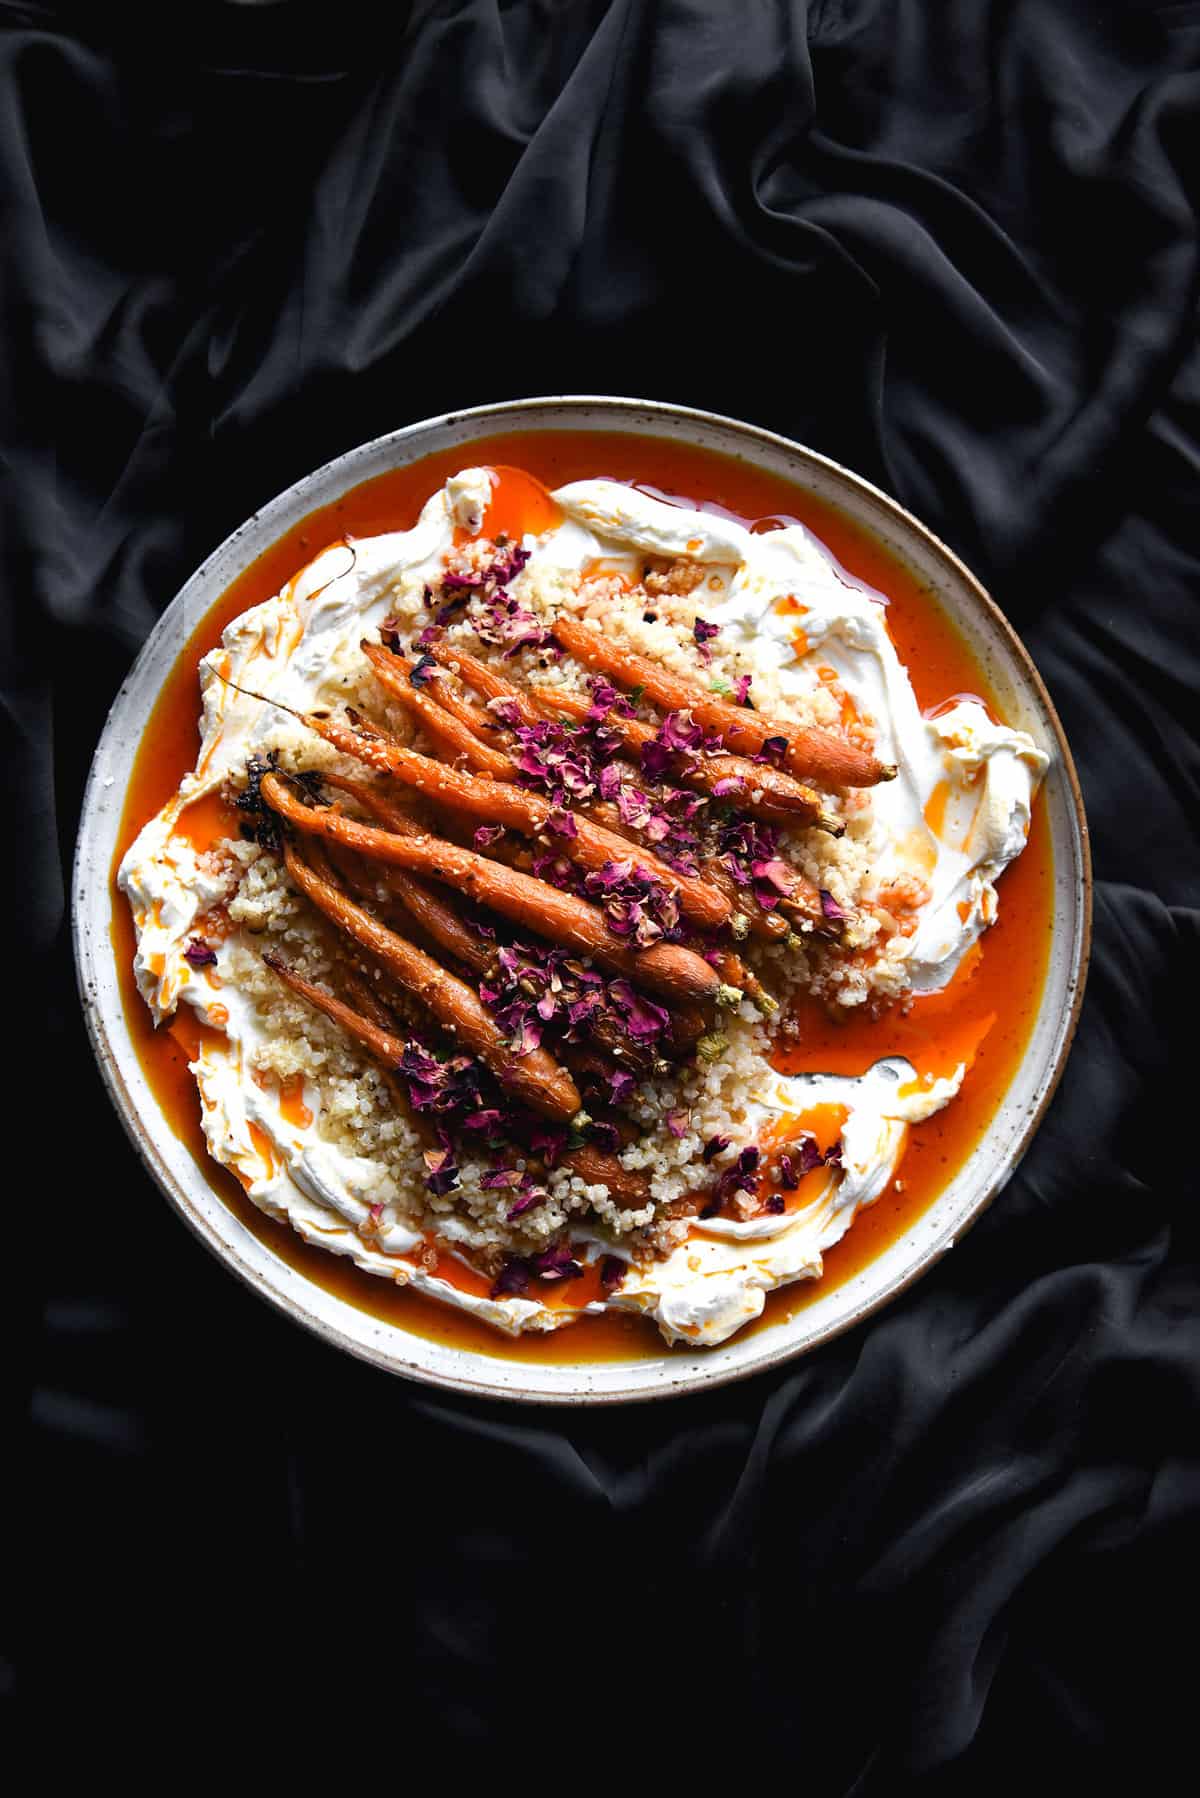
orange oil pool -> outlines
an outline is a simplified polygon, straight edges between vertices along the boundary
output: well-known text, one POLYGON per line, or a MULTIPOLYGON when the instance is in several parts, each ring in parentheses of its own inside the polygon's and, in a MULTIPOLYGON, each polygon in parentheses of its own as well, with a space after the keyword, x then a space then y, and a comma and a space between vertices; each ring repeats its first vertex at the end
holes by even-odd
MULTIPOLYGON (((502 470, 485 523, 488 533, 545 529, 550 519, 544 489, 597 475, 633 483, 655 494, 716 508, 763 529, 794 518, 811 528, 850 573, 888 597, 888 627, 926 711, 964 693, 988 695, 983 674, 962 639, 915 578, 871 535, 827 503, 738 461, 695 447, 610 433, 534 432, 478 440, 364 483, 294 526, 224 593, 182 648, 147 724, 126 798, 112 874, 112 937, 131 1037, 164 1114, 224 1203, 283 1261, 354 1306, 426 1338, 508 1360, 564 1363, 661 1358, 667 1352, 655 1328, 641 1319, 605 1315, 546 1336, 511 1341, 483 1324, 313 1248, 253 1207, 234 1176, 208 1158, 201 1129, 198 1093, 186 1062, 196 1052, 188 1020, 156 1032, 133 980, 134 931, 128 907, 115 885, 116 867, 140 827, 173 793, 198 752, 196 665, 233 617, 272 595, 332 541, 411 527, 429 493, 462 467, 483 464, 502 470)), ((1036 802, 1027 850, 1001 879, 999 918, 946 993, 917 1001, 907 1015, 833 1026, 815 1005, 801 1014, 802 1035, 780 1066, 858 1074, 883 1054, 905 1053, 920 1073, 938 1073, 974 1055, 962 1091, 947 1109, 913 1129, 896 1178, 825 1258, 825 1277, 769 1295, 758 1332, 792 1316, 818 1295, 844 1283, 913 1226, 984 1133, 1028 1043, 1046 972, 1052 918, 1052 862, 1044 800, 1036 802)), ((233 820, 211 800, 186 821, 198 847, 229 833, 233 820)), ((450 1259, 437 1272, 466 1286, 478 1278, 450 1259)))

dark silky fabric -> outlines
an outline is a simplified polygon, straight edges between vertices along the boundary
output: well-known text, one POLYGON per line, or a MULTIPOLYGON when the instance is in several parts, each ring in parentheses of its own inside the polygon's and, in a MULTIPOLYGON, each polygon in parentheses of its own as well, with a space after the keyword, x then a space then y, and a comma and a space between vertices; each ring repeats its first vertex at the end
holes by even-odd
POLYGON ((226 1705, 312 1745, 367 1732, 402 1758, 409 1732, 451 1754, 478 1744, 501 1770, 617 1765, 633 1731, 648 1729, 678 1753, 741 1737, 754 1770, 838 1792, 951 1791, 1077 1775, 1185 1740, 1199 1490, 1194 1016, 1197 995, 1200 361, 1196 340, 1200 6, 1044 0, 829 0, 822 5, 643 0, 306 7, 185 4, 136 22, 119 7, 1 4, 3 725, 13 856, 5 946, 30 1000, 7 1034, 34 1086, 7 1123, 41 1139, 6 1208, 34 1225, 11 1267, 24 1354, 10 1361, 8 1435, 33 1500, 16 1542, 35 1589, 5 1650, 27 1706, 170 1719, 184 1744, 220 1733, 226 1705), (969 559, 1023 632, 1058 703, 1084 779, 1098 875, 1094 967, 1076 1049, 1046 1124, 1005 1195, 944 1264, 877 1320, 782 1374, 672 1405, 564 1415, 455 1402, 339 1359, 251 1299, 180 1227, 129 1151, 91 1063, 74 996, 63 895, 88 759, 113 693, 154 619, 201 556, 258 504, 337 451, 432 411, 555 390, 628 393, 706 405, 796 435, 885 485, 969 559))

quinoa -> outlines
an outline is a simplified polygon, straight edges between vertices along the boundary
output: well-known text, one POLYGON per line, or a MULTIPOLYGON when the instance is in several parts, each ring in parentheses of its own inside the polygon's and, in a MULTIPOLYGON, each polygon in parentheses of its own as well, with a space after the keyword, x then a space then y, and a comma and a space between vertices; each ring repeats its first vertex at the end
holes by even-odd
MULTIPOLYGON (((668 1253, 686 1236, 690 1212, 752 1132, 748 1110, 792 1001, 804 993, 844 1007, 886 1002, 904 991, 901 950, 919 895, 874 890, 871 869, 881 846, 868 794, 831 795, 830 807, 845 826, 840 838, 815 828, 781 831, 779 855, 850 920, 839 942, 813 928, 793 928, 785 944, 747 938, 737 950, 783 1007, 772 1029, 747 999, 720 1014, 721 1051, 712 1059, 667 1066, 637 1081, 625 1111, 637 1134, 618 1154, 623 1168, 646 1176, 648 1201, 622 1210, 602 1184, 590 1184, 566 1166, 541 1166, 510 1152, 507 1165, 534 1184, 536 1200, 513 1216, 513 1191, 484 1185, 495 1159, 462 1140, 454 1145, 458 1181, 445 1193, 432 1192, 424 1175, 428 1131, 398 1096, 397 1086, 336 1026, 290 991, 262 961, 264 948, 274 951, 305 979, 334 990, 349 953, 292 888, 278 857, 244 842, 219 843, 210 854, 229 926, 230 975, 255 1008, 263 1038, 248 1073, 261 1083, 303 1080, 321 1140, 373 1169, 368 1197, 416 1229, 431 1231, 490 1269, 511 1255, 534 1256, 566 1235, 640 1259, 668 1253), (706 1146, 726 1137, 733 1147, 705 1154, 706 1146)), ((748 673, 757 707, 784 724, 838 729, 842 713, 837 682, 818 678, 808 692, 782 687, 771 667, 756 664, 749 644, 696 635, 712 573, 679 559, 643 568, 640 580, 610 574, 583 580, 574 570, 526 566, 506 589, 532 621, 536 639, 566 606, 640 654, 719 693, 731 693, 748 673)), ((443 624, 444 640, 496 665, 509 679, 579 695, 591 691, 584 669, 543 640, 509 651, 480 642, 467 604, 456 604, 443 624)), ((404 710, 385 696, 360 653, 339 654, 325 669, 317 702, 327 708, 348 706, 401 741, 436 755, 404 710)), ((364 776, 361 767, 283 714, 265 744, 281 770, 364 776)), ((444 598, 407 575, 391 591, 388 630, 415 639, 443 613, 444 598)), ((450 572, 476 575, 504 552, 503 546, 476 541, 452 553, 450 572)), ((394 992, 380 992, 405 1023, 406 1007, 394 992)), ((374 899, 387 902, 382 881, 374 899)))

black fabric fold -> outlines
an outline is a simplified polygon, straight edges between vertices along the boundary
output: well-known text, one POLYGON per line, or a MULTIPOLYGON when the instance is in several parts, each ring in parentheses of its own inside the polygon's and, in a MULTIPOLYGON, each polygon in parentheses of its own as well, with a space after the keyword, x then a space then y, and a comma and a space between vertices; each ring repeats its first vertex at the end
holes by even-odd
POLYGON ((1186 1743, 1187 1596, 1196 1568, 1200 1391, 1192 1024, 1199 993, 1200 361, 1200 5, 975 0, 947 9, 898 0, 723 6, 716 0, 476 0, 402 7, 206 4, 164 11, 0 2, 0 364, 3 752, 11 840, 5 942, 20 982, 12 1013, 11 1311, 22 1337, 6 1383, 6 1427, 31 1507, 17 1540, 33 1588, 5 1650, 17 1704, 41 1718, 97 1710, 220 1720, 230 1690, 334 1745, 351 1712, 387 1736, 390 1704, 437 1742, 487 1751, 497 1768, 582 1733, 611 1767, 635 1733, 694 1750, 742 1742, 747 1773, 780 1770, 831 1793, 955 1792, 1077 1778, 1186 1743), (1062 714, 1083 778, 1098 879, 1092 975, 1076 1047, 1049 1115, 1011 1185, 949 1258, 875 1320, 780 1373, 694 1400, 608 1412, 520 1411, 432 1394, 338 1358, 247 1295, 179 1226, 128 1148, 90 1058, 73 986, 65 892, 86 770, 109 704, 150 626, 203 555, 259 504, 335 453, 408 421, 473 403, 557 390, 691 402, 778 429, 844 461, 897 495, 969 561, 1025 636, 1062 714))

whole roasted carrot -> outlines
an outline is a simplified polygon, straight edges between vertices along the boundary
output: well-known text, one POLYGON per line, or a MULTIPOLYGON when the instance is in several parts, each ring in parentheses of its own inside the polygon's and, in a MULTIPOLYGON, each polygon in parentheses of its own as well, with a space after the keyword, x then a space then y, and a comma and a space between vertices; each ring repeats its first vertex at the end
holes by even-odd
MULTIPOLYGON (((753 808, 755 817, 796 827, 815 825, 837 836, 844 833, 843 823, 826 810, 819 795, 786 773, 743 756, 727 754, 680 759, 674 775, 682 785, 711 794, 719 782, 735 781, 738 789, 727 796, 732 803, 753 808)), ((545 717, 558 713, 579 721, 587 717, 592 702, 580 695, 555 689, 531 688, 532 702, 545 717)), ((605 728, 618 735, 635 757, 656 737, 656 727, 636 719, 624 718, 614 711, 605 717, 605 728)))
POLYGON ((461 847, 434 837, 408 838, 302 803, 276 774, 264 775, 260 790, 270 807, 301 831, 326 838, 391 865, 430 875, 542 937, 548 938, 628 978, 655 995, 676 1003, 716 1001, 722 987, 718 975, 700 955, 680 945, 657 943, 643 950, 624 950, 610 934, 601 911, 585 901, 461 847))
MULTIPOLYGON (((334 746, 413 787, 435 802, 531 836, 545 830, 556 809, 550 800, 499 780, 484 779, 449 767, 396 742, 360 719, 351 724, 317 714, 297 713, 298 717, 334 746)), ((649 851, 636 849, 637 862, 656 880, 676 893, 682 914, 699 929, 718 929, 730 919, 731 908, 726 896, 704 881, 676 872, 649 851)), ((601 869, 607 862, 628 860, 630 841, 576 813, 576 836, 556 839, 564 854, 586 868, 601 869)))
POLYGON ((283 850, 289 876, 306 897, 348 936, 375 956, 404 989, 423 1002, 436 1022, 489 1068, 514 1095, 540 1113, 562 1120, 573 1116, 582 1108, 579 1093, 569 1075, 546 1053, 538 1048, 522 1058, 514 1057, 506 1039, 474 991, 401 936, 392 931, 312 869, 288 843, 283 850))
POLYGON ((386 871, 390 889, 429 938, 445 953, 474 973, 483 974, 492 960, 493 948, 481 938, 476 936, 451 904, 442 898, 441 894, 406 870, 394 867, 386 871))
POLYGON ((825 787, 866 787, 894 777, 896 771, 868 752, 827 731, 781 724, 754 710, 720 700, 691 681, 667 670, 657 663, 629 651, 575 617, 560 612, 553 625, 553 635, 576 659, 629 689, 640 688, 654 704, 665 710, 688 710, 697 722, 718 734, 728 750, 746 757, 762 751, 768 739, 783 738, 788 745, 781 758, 787 769, 798 781, 812 780, 825 787))

